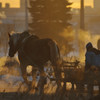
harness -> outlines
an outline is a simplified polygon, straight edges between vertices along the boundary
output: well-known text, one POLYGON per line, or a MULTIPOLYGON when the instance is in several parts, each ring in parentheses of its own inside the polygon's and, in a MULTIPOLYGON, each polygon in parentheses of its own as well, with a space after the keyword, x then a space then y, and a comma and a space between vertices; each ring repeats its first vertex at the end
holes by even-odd
POLYGON ((28 61, 30 63, 35 67, 38 67, 38 65, 36 65, 26 52, 25 52, 23 48, 25 44, 33 35, 31 35, 23 39, 21 45, 19 49, 21 53, 22 52, 23 53, 25 57, 28 61))

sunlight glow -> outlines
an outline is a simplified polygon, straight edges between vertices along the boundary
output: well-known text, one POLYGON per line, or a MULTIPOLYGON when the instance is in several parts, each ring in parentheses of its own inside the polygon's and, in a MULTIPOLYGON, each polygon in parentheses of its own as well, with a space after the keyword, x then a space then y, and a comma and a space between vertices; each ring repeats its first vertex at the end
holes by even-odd
POLYGON ((9 3, 11 8, 19 8, 20 6, 20 0, 0 0, 1 4, 2 2, 2 7, 5 7, 5 4, 8 3, 9 3))
MULTIPOLYGON (((72 7, 75 8, 80 8, 80 1, 82 0, 70 0, 68 1, 73 2, 72 7)), ((85 6, 89 6, 93 7, 93 0, 84 0, 84 4, 85 6)))
MULTIPOLYGON (((9 3, 11 8, 16 8, 20 7, 20 0, 0 0, 1 3, 2 1, 3 7, 5 7, 5 3, 9 3)), ((80 8, 80 0, 69 0, 69 2, 73 2, 72 7, 75 8, 80 8)), ((92 6, 93 8, 93 0, 83 0, 85 1, 85 5, 88 6, 92 6)))

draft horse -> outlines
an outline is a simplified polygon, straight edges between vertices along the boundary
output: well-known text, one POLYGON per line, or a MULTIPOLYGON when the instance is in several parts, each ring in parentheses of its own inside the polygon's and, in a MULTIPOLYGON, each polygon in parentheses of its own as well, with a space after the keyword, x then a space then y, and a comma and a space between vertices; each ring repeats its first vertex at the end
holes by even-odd
MULTIPOLYGON (((44 72, 43 71, 44 66, 48 60, 49 61, 50 61, 53 67, 55 74, 56 78, 59 80, 58 74, 59 76, 58 70, 59 70, 58 66, 59 66, 58 62, 60 58, 59 48, 58 47, 56 43, 56 42, 51 39, 47 38, 41 39, 37 36, 35 35, 30 35, 29 32, 25 31, 20 34, 19 33, 15 33, 11 35, 9 33, 9 56, 12 57, 14 56, 16 52, 18 52, 18 56, 20 63, 20 65, 22 73, 23 78, 26 84, 29 85, 29 83, 27 79, 26 68, 29 64, 30 65, 34 67, 39 69, 40 73, 44 72)), ((58 81, 57 82, 58 84, 58 81)))

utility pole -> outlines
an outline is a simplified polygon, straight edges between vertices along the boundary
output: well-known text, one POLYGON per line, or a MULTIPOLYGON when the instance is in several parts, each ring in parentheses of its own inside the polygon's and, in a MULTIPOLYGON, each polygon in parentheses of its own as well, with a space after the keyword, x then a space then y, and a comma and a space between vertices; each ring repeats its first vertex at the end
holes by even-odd
POLYGON ((27 0, 25 0, 25 27, 27 31, 28 29, 28 12, 27 8, 28 8, 27 0))
POLYGON ((84 20, 84 0, 81 0, 80 9, 80 29, 84 30, 85 29, 84 20))

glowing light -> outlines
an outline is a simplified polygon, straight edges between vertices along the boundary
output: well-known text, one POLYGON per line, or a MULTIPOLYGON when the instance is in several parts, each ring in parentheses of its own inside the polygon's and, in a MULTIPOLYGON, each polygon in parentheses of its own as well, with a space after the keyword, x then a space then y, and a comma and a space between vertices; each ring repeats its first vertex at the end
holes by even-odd
MULTIPOLYGON (((12 7, 16 8, 20 7, 20 0, 0 0, 1 3, 2 1, 3 7, 5 7, 5 3, 9 3, 11 8, 14 8, 12 7)), ((80 0, 70 0, 68 1, 73 2, 72 7, 75 8, 79 8, 80 6, 80 0)), ((93 0, 83 0, 85 1, 85 5, 88 6, 92 6, 93 8, 93 0)))
POLYGON ((6 3, 10 4, 10 7, 13 8, 19 8, 20 6, 20 0, 0 0, 1 4, 2 2, 2 8, 3 6, 4 8, 6 3))
MULTIPOLYGON (((75 8, 80 8, 80 0, 70 0, 68 1, 73 2, 72 7, 75 8)), ((93 0, 84 0, 85 6, 89 6, 93 7, 93 0)))

